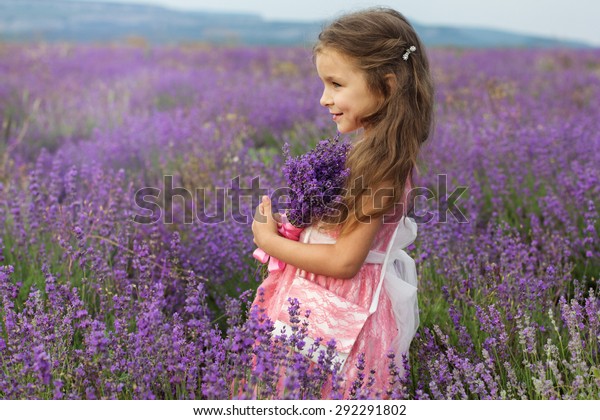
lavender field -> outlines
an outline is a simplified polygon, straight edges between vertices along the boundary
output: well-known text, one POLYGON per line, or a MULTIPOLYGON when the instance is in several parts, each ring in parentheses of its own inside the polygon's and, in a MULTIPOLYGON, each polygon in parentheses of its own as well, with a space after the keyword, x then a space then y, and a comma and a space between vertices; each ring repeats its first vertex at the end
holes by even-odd
POLYGON ((286 337, 273 336, 263 313, 248 310, 263 271, 252 257, 253 245, 250 224, 259 189, 284 187, 281 147, 288 142, 295 154, 309 149, 321 138, 335 136, 335 128, 318 102, 321 87, 308 50, 245 48, 46 45, 0 45, 0 399, 218 399, 243 398, 562 399, 600 399, 600 219, 600 50, 435 50, 430 52, 437 92, 436 128, 423 154, 417 184, 425 193, 416 199, 415 215, 420 220, 418 241, 409 248, 419 270, 421 325, 407 361, 389 359, 393 377, 387 390, 373 389, 368 369, 344 382, 333 365, 331 351, 314 367, 287 346, 302 343, 302 307, 289 308, 298 315, 299 328, 286 337))

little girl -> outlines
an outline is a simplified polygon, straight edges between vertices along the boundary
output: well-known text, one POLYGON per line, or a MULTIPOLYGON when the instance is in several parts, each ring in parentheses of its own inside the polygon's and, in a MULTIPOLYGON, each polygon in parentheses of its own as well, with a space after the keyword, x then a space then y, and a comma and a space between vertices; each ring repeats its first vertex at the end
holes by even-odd
MULTIPOLYGON (((314 274, 310 279, 352 303, 370 308, 382 274, 382 259, 375 258, 385 253, 395 231, 401 229, 405 237, 393 243, 402 248, 414 240, 417 228, 412 219, 406 218, 406 202, 421 145, 428 138, 432 122, 433 90, 428 61, 423 46, 413 28, 403 15, 392 9, 378 8, 345 15, 332 23, 322 31, 313 51, 317 72, 324 86, 320 104, 328 110, 340 133, 349 133, 362 129, 347 158, 346 164, 350 171, 345 189, 346 193, 335 212, 312 227, 309 242, 295 241, 279 236, 268 196, 263 198, 252 226, 255 244, 270 255, 288 264, 284 270, 272 272, 262 283, 267 313, 273 320, 287 300, 292 281, 298 268, 314 274)), ((356 363, 360 354, 365 353, 366 373, 374 369, 377 389, 386 390, 389 380, 389 352, 394 351, 398 365, 402 364, 401 354, 407 352, 418 321, 418 314, 413 314, 416 307, 416 291, 410 309, 402 294, 402 287, 390 280, 393 276, 385 279, 383 290, 379 295, 376 310, 367 320, 344 365, 343 374, 351 381, 356 374, 356 363)))

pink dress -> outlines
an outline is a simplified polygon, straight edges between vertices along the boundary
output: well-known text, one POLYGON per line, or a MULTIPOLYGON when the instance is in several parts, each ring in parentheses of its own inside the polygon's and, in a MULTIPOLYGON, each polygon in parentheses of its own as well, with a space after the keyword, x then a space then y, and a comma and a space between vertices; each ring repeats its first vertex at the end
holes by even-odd
MULTIPOLYGON (((356 365, 360 354, 364 352, 366 364, 364 374, 368 376, 371 369, 376 371, 374 389, 385 391, 389 384, 389 360, 387 356, 391 350, 396 354, 396 364, 401 365, 401 354, 407 352, 418 323, 418 313, 416 293, 416 273, 413 260, 402 249, 409 245, 416 237, 416 224, 412 219, 402 218, 399 222, 383 224, 374 241, 369 255, 357 274, 352 279, 341 279, 320 275, 310 276, 312 280, 347 300, 368 309, 371 305, 380 280, 384 282, 376 310, 367 320, 344 365, 342 373, 347 385, 351 384, 358 372, 356 365), (386 265, 385 275, 382 276, 383 258, 390 249, 391 255, 386 265), (388 247, 393 238, 393 246, 388 247)), ((270 319, 275 320, 283 305, 287 306, 288 293, 296 273, 296 268, 288 264, 284 270, 271 272, 260 287, 264 290, 264 306, 270 319)), ((335 238, 313 227, 308 243, 334 243, 335 238)), ((319 322, 319 320, 310 318, 310 322, 319 322)))

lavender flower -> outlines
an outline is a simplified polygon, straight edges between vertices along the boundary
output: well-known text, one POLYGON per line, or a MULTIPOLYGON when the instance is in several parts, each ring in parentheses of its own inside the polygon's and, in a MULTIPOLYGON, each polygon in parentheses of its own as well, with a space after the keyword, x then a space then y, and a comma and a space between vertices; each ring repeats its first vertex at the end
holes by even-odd
POLYGON ((311 365, 288 348, 304 345, 305 311, 291 302, 297 325, 285 335, 273 336, 273 324, 263 309, 244 310, 259 276, 248 256, 253 248, 249 225, 230 220, 211 225, 205 222, 214 209, 251 217, 254 209, 246 202, 231 210, 211 188, 230 188, 232 178, 244 183, 261 174, 261 186, 272 189, 285 184, 289 174, 300 188, 291 206, 300 222, 317 220, 327 188, 321 182, 343 173, 344 146, 325 145, 332 160, 315 173, 314 167, 328 160, 311 151, 307 157, 291 158, 287 168, 278 151, 284 141, 294 147, 302 139, 323 138, 332 123, 314 101, 322 88, 303 49, 94 46, 53 44, 2 45, 0 51, 0 311, 0 399, 54 399, 341 398, 375 398, 379 395, 405 399, 488 398, 526 399, 549 398, 599 399, 600 395, 600 282, 599 200, 600 122, 599 50, 431 51, 432 68, 438 73, 436 129, 423 152, 424 165, 415 183, 441 195, 418 206, 421 214, 429 211, 435 219, 420 225, 419 240, 409 250, 419 257, 421 325, 408 356, 389 361, 390 381, 384 395, 373 389, 371 360, 361 360, 357 380, 345 378, 334 364, 335 343, 331 341, 317 364, 311 365), (205 216, 189 225, 182 212, 192 203, 174 203, 174 223, 132 224, 136 209, 132 196, 141 187, 159 187, 164 174, 174 174, 175 183, 188 189, 206 188, 205 216), (441 222, 447 204, 436 174, 447 174, 448 194, 455 185, 469 187, 457 202, 470 223, 441 222), (270 100, 275 85, 280 93, 278 102, 270 100))
POLYGON ((349 174, 349 169, 345 167, 346 158, 351 145, 347 142, 340 141, 338 136, 332 139, 321 140, 316 147, 305 154, 297 157, 290 157, 289 152, 289 144, 284 146, 285 163, 283 170, 289 189, 289 207, 286 211, 289 222, 297 227, 305 227, 319 220, 326 214, 331 212, 336 201, 340 199, 345 181, 349 174))

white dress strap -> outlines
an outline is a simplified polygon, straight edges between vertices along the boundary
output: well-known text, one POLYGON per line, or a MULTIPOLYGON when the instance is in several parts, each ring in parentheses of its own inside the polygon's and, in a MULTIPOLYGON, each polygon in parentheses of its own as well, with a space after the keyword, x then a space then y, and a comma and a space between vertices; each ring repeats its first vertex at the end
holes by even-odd
POLYGON ((382 268, 382 275, 384 279, 384 285, 391 304, 398 330, 398 334, 394 341, 393 346, 398 357, 403 354, 408 353, 411 342, 416 333, 419 323, 418 295, 417 297, 418 281, 415 261, 403 249, 416 239, 417 231, 417 225, 413 218, 405 218, 400 220, 396 233, 396 237, 392 239, 388 252, 387 259, 382 268))
MULTIPOLYGON (((417 226, 412 218, 402 217, 398 223, 389 242, 385 253, 377 251, 370 251, 365 262, 381 263, 382 267, 377 289, 374 295, 370 310, 371 314, 375 312, 378 306, 379 297, 386 278, 390 277, 392 273, 388 270, 390 265, 395 265, 398 259, 404 260, 404 256, 410 258, 402 249, 411 244, 416 239, 417 233, 417 226), (401 255, 400 251, 405 254, 401 255)), ((387 281, 393 281, 396 279, 391 279, 387 281)))
POLYGON ((385 252, 370 250, 365 261, 365 263, 376 264, 383 264, 386 254, 385 252))

